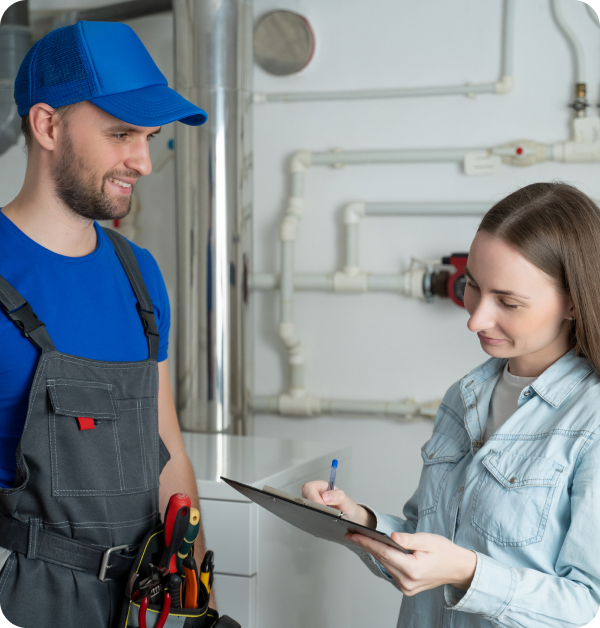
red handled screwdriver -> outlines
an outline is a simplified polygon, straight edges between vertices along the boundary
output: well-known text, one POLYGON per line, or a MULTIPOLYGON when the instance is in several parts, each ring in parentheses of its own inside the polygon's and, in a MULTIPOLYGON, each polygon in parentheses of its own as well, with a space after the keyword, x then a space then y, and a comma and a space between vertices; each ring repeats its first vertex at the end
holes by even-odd
POLYGON ((178 550, 184 538, 189 525, 191 502, 190 498, 186 494, 179 493, 171 496, 165 515, 165 548, 160 560, 158 566, 165 573, 176 573, 177 569, 176 560, 178 550))

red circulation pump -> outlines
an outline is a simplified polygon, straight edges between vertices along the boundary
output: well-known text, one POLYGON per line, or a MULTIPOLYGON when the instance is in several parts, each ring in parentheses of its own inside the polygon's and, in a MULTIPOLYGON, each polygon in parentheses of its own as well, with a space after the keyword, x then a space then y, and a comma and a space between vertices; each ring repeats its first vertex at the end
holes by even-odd
POLYGON ((429 301, 433 300, 433 296, 448 297, 459 306, 464 308, 464 295, 467 279, 465 272, 468 257, 468 253, 453 253, 448 257, 444 257, 441 262, 445 265, 452 265, 456 270, 452 273, 445 270, 429 273, 424 277, 424 291, 426 299, 429 301))

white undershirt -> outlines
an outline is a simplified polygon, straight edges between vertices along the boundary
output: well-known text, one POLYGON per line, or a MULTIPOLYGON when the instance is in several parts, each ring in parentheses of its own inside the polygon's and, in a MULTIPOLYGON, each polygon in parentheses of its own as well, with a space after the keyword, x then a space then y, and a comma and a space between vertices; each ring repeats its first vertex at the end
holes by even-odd
POLYGON ((493 391, 485 430, 483 440, 485 443, 499 429, 518 408, 518 399, 524 388, 528 386, 538 378, 536 377, 526 377, 514 376, 508 372, 508 361, 493 391))

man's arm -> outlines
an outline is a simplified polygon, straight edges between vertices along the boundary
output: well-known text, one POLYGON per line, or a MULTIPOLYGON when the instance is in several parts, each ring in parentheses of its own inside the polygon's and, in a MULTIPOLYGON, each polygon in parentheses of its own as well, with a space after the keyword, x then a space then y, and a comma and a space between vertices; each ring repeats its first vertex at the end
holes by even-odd
MULTIPOLYGON (((171 494, 182 492, 189 496, 193 507, 200 511, 196 481, 191 463, 185 449, 177 417, 172 391, 167 360, 158 364, 159 375, 158 418, 159 434, 172 457, 161 472, 159 494, 160 510, 163 517, 171 494)), ((197 564, 199 568, 205 553, 203 528, 201 519, 199 534, 194 546, 194 552, 197 564)), ((214 590, 210 592, 210 607, 216 609, 214 590)))

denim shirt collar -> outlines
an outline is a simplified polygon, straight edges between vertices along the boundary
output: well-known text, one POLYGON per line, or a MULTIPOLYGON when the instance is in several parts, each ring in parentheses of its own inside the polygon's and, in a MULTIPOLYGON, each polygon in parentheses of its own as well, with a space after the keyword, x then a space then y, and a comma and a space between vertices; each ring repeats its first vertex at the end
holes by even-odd
POLYGON ((580 382, 593 372, 593 366, 587 358, 577 356, 573 348, 553 364, 538 378, 530 385, 541 398, 554 407, 559 407, 580 382))
MULTIPOLYGON (((588 358, 577 356, 573 348, 544 371, 530 386, 542 399, 554 407, 558 407, 584 378, 585 379, 594 369, 588 358)), ((504 358, 490 358, 489 360, 469 373, 461 382, 461 391, 462 395, 493 378, 495 384, 508 359, 504 358)))

